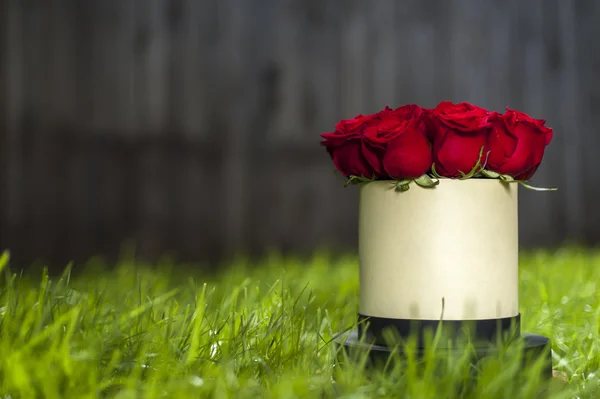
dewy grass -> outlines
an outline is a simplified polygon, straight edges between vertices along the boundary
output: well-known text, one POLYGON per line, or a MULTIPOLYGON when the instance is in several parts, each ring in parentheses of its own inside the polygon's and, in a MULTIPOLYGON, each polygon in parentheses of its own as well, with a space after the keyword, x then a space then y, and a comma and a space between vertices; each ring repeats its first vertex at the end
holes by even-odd
POLYGON ((332 340, 336 333, 350 329, 356 322, 358 291, 358 264, 354 257, 334 260, 321 253, 308 261, 272 256, 258 265, 240 261, 212 276, 184 266, 162 264, 155 267, 124 260, 113 270, 94 267, 72 274, 68 269, 61 277, 31 276, 10 269, 5 256, 0 264, 0 398, 230 398, 344 397, 477 398, 534 398, 542 391, 549 397, 600 397, 598 368, 600 361, 600 314, 598 286, 600 279, 600 254, 591 250, 563 249, 551 252, 533 252, 522 254, 520 296, 523 330, 552 338, 554 368, 565 373, 567 382, 546 386, 531 368, 520 374, 515 348, 507 348, 506 353, 488 359, 474 370, 468 356, 440 357, 430 351, 421 362, 409 353, 407 357, 392 356, 380 369, 367 369, 364 354, 341 356, 338 365, 332 340))

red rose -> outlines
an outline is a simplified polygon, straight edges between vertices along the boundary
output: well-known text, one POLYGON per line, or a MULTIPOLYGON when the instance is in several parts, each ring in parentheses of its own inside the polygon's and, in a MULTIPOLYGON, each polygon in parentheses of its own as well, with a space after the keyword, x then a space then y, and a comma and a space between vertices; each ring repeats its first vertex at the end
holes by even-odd
POLYGON ((527 180, 531 178, 541 163, 546 146, 552 141, 553 129, 544 126, 546 120, 536 120, 521 112, 507 108, 506 113, 495 117, 488 143, 490 152, 486 168, 501 174, 509 175, 518 180, 527 180))
POLYGON ((377 177, 390 177, 398 179, 419 177, 424 174, 430 169, 432 161, 430 145, 426 137, 426 128, 423 118, 423 111, 418 105, 406 105, 393 110, 387 108, 378 114, 380 121, 366 128, 363 140, 363 154, 375 172, 377 177))
MULTIPOLYGON (((489 120, 491 113, 484 109, 465 102, 456 104, 449 102, 441 102, 436 108, 428 112, 428 125, 430 137, 433 143, 433 159, 437 173, 442 176, 454 178, 461 177, 460 171, 466 174, 473 169, 479 159, 480 151, 484 147, 483 158, 487 150, 487 143, 491 125, 489 120)), ((482 164, 486 159, 481 159, 482 164)))
POLYGON ((371 124, 378 119, 377 113, 372 115, 359 115, 352 119, 339 121, 336 126, 336 130, 333 132, 321 134, 323 140, 321 144, 325 146, 333 161, 337 169, 346 177, 352 175, 372 178, 374 171, 362 153, 362 139, 365 129, 371 124))

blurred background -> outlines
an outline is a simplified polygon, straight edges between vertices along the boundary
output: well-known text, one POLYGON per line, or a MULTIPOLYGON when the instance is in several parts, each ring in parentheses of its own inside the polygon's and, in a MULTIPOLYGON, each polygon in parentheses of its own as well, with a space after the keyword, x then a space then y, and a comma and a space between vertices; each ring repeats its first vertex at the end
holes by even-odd
POLYGON ((354 251, 357 243, 357 191, 333 174, 334 165, 320 144, 320 133, 332 130, 338 120, 410 103, 432 108, 442 100, 466 101, 501 112, 507 105, 544 120, 556 133, 533 183, 560 188, 557 192, 539 193, 520 190, 520 234, 522 247, 553 247, 568 241, 594 246, 600 239, 600 162, 596 156, 600 146, 600 3, 596 0, 518 0, 496 1, 464 0, 376 0, 3 0, 0 18, 0 248, 11 248, 14 260, 22 266, 39 258, 61 267, 70 260, 81 261, 95 254, 116 257, 125 242, 134 243, 138 257, 153 260, 168 252, 184 261, 216 260, 240 252, 259 254, 270 248, 302 254, 325 248, 354 251))

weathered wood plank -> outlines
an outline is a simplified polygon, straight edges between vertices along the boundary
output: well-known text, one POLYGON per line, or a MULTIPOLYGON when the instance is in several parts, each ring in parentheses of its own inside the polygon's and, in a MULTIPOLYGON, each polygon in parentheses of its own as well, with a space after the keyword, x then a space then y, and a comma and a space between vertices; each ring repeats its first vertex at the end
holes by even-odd
POLYGON ((91 29, 92 41, 86 44, 92 48, 92 73, 90 77, 93 85, 93 112, 90 127, 94 129, 105 129, 110 130, 114 126, 118 126, 123 131, 132 131, 135 127, 134 81, 135 61, 134 57, 136 17, 135 12, 135 0, 108 0, 85 2, 93 16, 91 29))
POLYGON ((22 218, 22 207, 21 202, 23 186, 22 181, 23 174, 21 157, 22 153, 21 146, 21 128, 23 109, 23 32, 22 28, 23 18, 22 1, 10 0, 4 8, 6 14, 6 25, 3 25, 6 33, 6 56, 5 60, 6 70, 6 125, 5 136, 7 169, 6 170, 6 180, 7 189, 5 193, 5 207, 3 211, 5 215, 4 223, 8 231, 4 233, 8 243, 13 251, 20 252, 23 238, 18 229, 18 225, 22 218))
POLYGON ((300 47, 302 42, 306 40, 302 26, 302 18, 303 4, 293 0, 283 0, 277 2, 273 9, 275 21, 272 22, 277 33, 273 36, 272 65, 266 65, 261 77, 262 90, 265 106, 269 106, 272 112, 271 121, 265 121, 265 132, 258 132, 259 136, 271 144, 276 142, 293 140, 299 135, 304 123, 302 116, 302 99, 301 95, 304 75, 305 61, 300 47), (294 96, 285 95, 292 92, 298 94, 294 96))
POLYGON ((513 51, 511 40, 511 33, 512 29, 509 29, 514 14, 514 2, 508 1, 503 2, 488 2, 489 8, 484 17, 484 22, 489 32, 489 39, 487 43, 489 47, 489 55, 483 60, 488 78, 486 82, 489 92, 488 106, 492 109, 502 113, 510 100, 510 94, 512 78, 509 67, 512 58, 516 57, 513 51))
MULTIPOLYGON (((555 93, 556 86, 548 83, 552 81, 553 72, 549 69, 545 56, 545 41, 543 21, 543 9, 548 6, 548 2, 541 0, 517 3, 515 11, 520 16, 517 20, 520 28, 512 38, 513 42, 511 56, 515 58, 511 65, 515 71, 520 70, 518 79, 521 104, 518 108, 535 118, 547 118, 547 124, 556 130, 554 141, 545 154, 544 162, 538 170, 534 178, 534 184, 547 187, 554 187, 562 182, 562 176, 557 176, 549 166, 553 164, 560 165, 563 161, 558 145, 563 135, 561 127, 554 125, 556 119, 548 108, 550 104, 544 99, 550 93, 555 93)), ((556 213, 556 204, 563 195, 564 187, 560 187, 560 192, 540 193, 520 189, 520 208, 527 211, 527 216, 520 218, 520 232, 523 245, 539 245, 545 242, 557 242, 563 239, 564 232, 557 229, 548 228, 549 221, 556 213)), ((517 108, 516 104, 510 108, 517 108)))
POLYGON ((51 135, 51 121, 49 116, 52 112, 47 108, 50 101, 51 79, 47 79, 47 62, 52 50, 53 34, 49 17, 50 7, 48 3, 23 2, 23 17, 21 27, 23 34, 23 45, 25 49, 38 49, 38 51, 24 51, 23 56, 23 108, 21 118, 20 140, 22 145, 20 165, 23 172, 22 179, 29 184, 18 183, 22 186, 21 204, 23 211, 20 222, 25 226, 26 241, 32 252, 44 256, 53 252, 54 236, 44 237, 44 226, 52 225, 56 195, 53 179, 56 175, 56 164, 51 162, 56 154, 57 148, 53 146, 51 135))
POLYGON ((461 0, 454 2, 454 7, 450 7, 448 17, 451 22, 451 28, 452 36, 447 39, 451 50, 451 58, 446 61, 452 70, 453 94, 455 101, 466 101, 488 108, 487 93, 487 84, 488 72, 485 61, 487 57, 489 37, 489 31, 482 16, 486 14, 487 4, 474 0, 461 0))
POLYGON ((289 103, 290 111, 298 119, 296 124, 292 124, 285 118, 279 121, 281 128, 292 131, 286 141, 293 142, 315 142, 318 134, 331 129, 331 122, 340 116, 340 83, 337 74, 340 69, 340 43, 339 28, 343 24, 337 2, 332 0, 324 1, 311 1, 302 2, 289 1, 285 9, 287 18, 280 20, 275 33, 287 26, 294 27, 294 30, 288 30, 287 43, 283 43, 284 48, 288 49, 290 57, 286 60, 282 57, 286 67, 284 75, 286 79, 294 79, 296 96, 289 96, 285 90, 278 93, 279 98, 284 99, 296 98, 289 103))
POLYGON ((9 150, 8 129, 9 131, 8 112, 9 105, 8 88, 8 71, 9 39, 9 29, 10 23, 8 9, 8 4, 0 8, 0 251, 10 248, 7 239, 9 230, 8 225, 8 217, 7 210, 9 198, 8 174, 9 162, 8 163, 9 150))
POLYGON ((246 17, 251 7, 249 3, 239 0, 219 0, 218 5, 218 12, 219 20, 228 22, 220 25, 221 47, 219 54, 219 64, 221 69, 222 89, 228 102, 220 104, 222 108, 219 115, 223 123, 223 130, 218 133, 223 137, 227 151, 224 155, 224 166, 221 172, 221 178, 226 182, 225 189, 222 193, 226 211, 222 219, 225 227, 224 244, 225 248, 244 250, 245 242, 244 232, 247 218, 247 205, 252 184, 251 176, 248 172, 251 118, 250 107, 253 99, 248 91, 249 87, 245 78, 247 65, 244 56, 244 46, 249 45, 252 38, 246 17), (230 114, 234 110, 234 117, 230 114))
POLYGON ((359 114, 366 114, 378 111, 377 106, 368 103, 369 91, 367 66, 371 61, 367 58, 370 35, 370 31, 364 11, 359 2, 354 0, 344 1, 344 6, 340 10, 341 17, 344 22, 341 26, 340 31, 341 40, 340 47, 340 74, 341 80, 340 95, 342 119, 347 119, 359 114))
POLYGON ((581 181, 583 185, 586 225, 584 233, 586 240, 589 244, 596 245, 600 240, 600 209, 597 205, 600 195, 600 186, 597 182, 600 165, 600 158, 598 154, 600 143, 597 126, 600 126, 600 66, 600 46, 598 42, 582 40, 581 38, 600 38, 600 25, 595 22, 600 14, 600 3, 596 1, 575 2, 576 8, 577 32, 578 39, 576 46, 580 83, 578 96, 580 100, 580 131, 576 132, 570 127, 565 128, 565 135, 580 134, 583 146, 581 155, 582 169, 581 181))
POLYGON ((395 103, 397 80, 402 79, 395 70, 399 60, 404 58, 407 50, 397 45, 398 36, 396 32, 396 27, 399 23, 397 16, 398 3, 392 0, 385 0, 374 3, 365 15, 371 33, 366 55, 370 61, 366 63, 368 75, 367 80, 369 89, 367 101, 379 110, 387 106, 394 108, 400 105, 395 103))
POLYGON ((47 21, 48 25, 45 34, 46 45, 42 54, 45 73, 42 77, 45 85, 43 92, 41 86, 38 90, 44 98, 41 112, 46 115, 49 124, 65 127, 73 125, 77 120, 77 85, 81 83, 77 80, 76 73, 77 50, 75 37, 79 34, 75 21, 77 17, 73 0, 63 0, 45 3, 45 15, 43 19, 47 21))
MULTIPOLYGON (((530 225, 530 229, 523 232, 524 241, 532 245, 541 246, 548 242, 558 243, 566 239, 567 223, 565 209, 565 181, 567 177, 564 173, 564 150, 565 140, 569 135, 568 129, 562 122, 560 109, 564 101, 569 101, 560 96, 559 85, 564 56, 559 44, 560 32, 556 29, 558 21, 561 17, 558 8, 558 1, 543 2, 538 4, 535 11, 541 13, 541 21, 543 50, 542 54, 544 67, 542 71, 531 71, 531 75, 538 74, 543 75, 542 102, 543 106, 538 118, 546 119, 548 125, 554 129, 555 133, 552 143, 547 149, 543 163, 533 180, 536 184, 560 188, 558 192, 547 194, 535 200, 534 192, 529 194, 531 201, 523 206, 524 212, 533 215, 521 222, 521 226, 530 225), (537 205, 537 200, 542 201, 540 209, 545 209, 546 213, 542 215, 536 213, 537 205)), ((521 25, 530 22, 530 18, 523 18, 521 25)), ((523 10, 524 13, 532 10, 523 10)))
POLYGON ((558 117, 560 118, 563 131, 567 130, 577 132, 576 134, 570 134, 564 142, 564 162, 563 167, 565 178, 563 182, 564 204, 564 211, 567 224, 566 234, 571 240, 582 241, 585 228, 584 188, 585 184, 581 157, 583 150, 581 123, 581 111, 580 88, 577 51, 577 38, 576 34, 577 22, 575 14, 575 2, 571 0, 557 0, 558 7, 560 39, 558 45, 562 54, 562 69, 560 75, 558 94, 561 101, 558 117))
POLYGON ((134 58, 133 89, 134 93, 135 115, 134 125, 136 134, 159 134, 167 128, 168 109, 169 69, 171 62, 168 23, 165 13, 168 9, 169 2, 165 0, 136 0, 134 7, 135 16, 134 37, 132 49, 134 58))

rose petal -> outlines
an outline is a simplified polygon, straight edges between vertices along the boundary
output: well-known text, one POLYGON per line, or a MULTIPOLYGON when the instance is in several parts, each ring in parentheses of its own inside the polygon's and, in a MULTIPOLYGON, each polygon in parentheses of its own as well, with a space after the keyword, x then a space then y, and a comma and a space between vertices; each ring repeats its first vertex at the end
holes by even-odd
POLYGON ((474 167, 479 159, 480 152, 483 146, 485 155, 487 144, 487 132, 483 131, 472 134, 461 134, 450 129, 447 129, 443 142, 436 145, 434 144, 434 155, 433 160, 435 163, 437 172, 442 176, 449 177, 461 177, 460 171, 466 174, 474 167))
POLYGON ((334 163, 337 168, 344 176, 348 176, 352 175, 365 177, 368 178, 372 178, 373 174, 373 169, 363 155, 361 149, 361 144, 360 140, 350 140, 335 148, 331 149, 332 158, 334 163))
POLYGON ((431 167, 432 161, 431 148, 424 134, 417 129, 413 129, 400 135, 389 143, 383 159, 383 164, 386 172, 391 176, 398 179, 411 178, 416 178, 426 173, 431 167))

